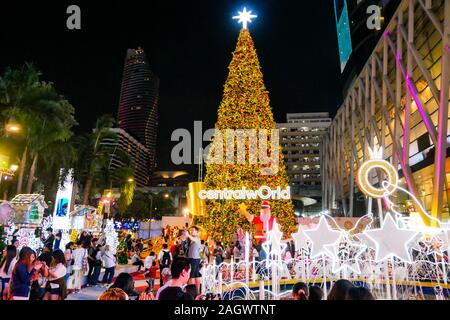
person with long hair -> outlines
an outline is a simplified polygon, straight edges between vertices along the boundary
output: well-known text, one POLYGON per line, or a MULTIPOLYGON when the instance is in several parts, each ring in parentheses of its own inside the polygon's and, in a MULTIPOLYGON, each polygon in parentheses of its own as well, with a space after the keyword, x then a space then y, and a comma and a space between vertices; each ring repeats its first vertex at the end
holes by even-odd
POLYGON ((31 248, 27 247, 23 247, 20 252, 19 259, 14 268, 12 275, 12 288, 10 288, 13 301, 14 300, 29 300, 30 291, 31 283, 32 279, 37 272, 42 268, 44 262, 36 261, 36 253, 31 248))
POLYGON ((17 255, 17 248, 13 245, 9 245, 6 249, 6 254, 3 258, 0 263, 0 286, 1 284, 0 300, 2 300, 4 295, 7 291, 9 287, 9 283, 11 278, 14 267, 17 261, 16 257, 17 255))
POLYGON ((335 282, 328 296, 328 300, 346 300, 347 294, 350 289, 355 286, 351 283, 351 282, 345 279, 339 279, 339 280, 335 282))
POLYGON ((65 256, 67 272, 66 271, 65 280, 67 284, 69 277, 72 273, 72 267, 73 263, 72 254, 74 243, 72 242, 68 242, 65 247, 64 256, 65 256))
POLYGON ((52 264, 49 269, 49 280, 47 289, 43 300, 64 300, 67 295, 67 291, 66 284, 64 279, 67 271, 66 266, 66 262, 64 252, 60 250, 53 251, 53 260, 52 264))
POLYGON ((366 288, 361 286, 356 286, 349 289, 346 296, 346 300, 375 300, 369 289, 366 288))
POLYGON ((309 294, 309 289, 307 284, 303 282, 298 282, 293 286, 292 295, 293 299, 296 300, 308 300, 309 294))
POLYGON ((112 288, 119 288, 123 290, 129 297, 137 297, 139 296, 139 292, 135 289, 134 285, 134 281, 132 277, 129 273, 120 273, 113 284, 109 287, 112 288))

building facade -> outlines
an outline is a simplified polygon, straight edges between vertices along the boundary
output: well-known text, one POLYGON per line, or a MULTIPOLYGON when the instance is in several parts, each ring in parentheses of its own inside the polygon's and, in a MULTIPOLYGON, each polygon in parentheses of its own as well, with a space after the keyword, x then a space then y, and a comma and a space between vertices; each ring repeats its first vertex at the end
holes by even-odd
POLYGON ((289 179, 289 184, 291 188, 291 194, 296 208, 295 211, 297 215, 308 215, 322 210, 322 176, 321 172, 322 156, 322 141, 331 123, 331 119, 328 113, 323 112, 319 113, 293 113, 287 114, 287 122, 277 124, 277 127, 280 131, 280 143, 285 161, 286 169, 289 179))
MULTIPOLYGON (((450 74, 450 0, 433 0, 425 1, 403 0, 397 7, 385 30, 361 71, 350 86, 325 139, 324 207, 339 215, 360 216, 368 212, 382 212, 384 204, 380 201, 373 201, 362 196, 355 182, 355 173, 363 161, 369 159, 369 148, 382 147, 383 151, 382 157, 397 168, 401 178, 400 185, 409 190, 432 215, 444 220, 448 217, 449 201, 447 186, 450 176, 450 161, 448 157, 449 127, 448 117, 450 74)), ((401 210, 407 213, 412 202, 411 197, 401 192, 396 192, 394 200, 401 210)), ((384 179, 384 172, 372 172, 370 178, 375 185, 379 185, 384 179)))
POLYGON ((146 56, 142 48, 135 49, 128 49, 125 60, 119 105, 118 118, 118 127, 122 129, 132 136, 148 150, 148 161, 147 165, 151 174, 156 166, 156 144, 158 121, 157 117, 159 92, 159 79, 151 70, 146 59, 146 56))
POLYGON ((150 152, 145 146, 124 130, 120 128, 112 128, 111 131, 116 135, 115 139, 111 138, 107 138, 102 141, 102 144, 106 145, 110 151, 110 169, 112 170, 125 166, 121 159, 119 152, 126 152, 129 156, 134 167, 134 179, 138 187, 148 186, 150 182, 150 173, 148 165, 150 152))

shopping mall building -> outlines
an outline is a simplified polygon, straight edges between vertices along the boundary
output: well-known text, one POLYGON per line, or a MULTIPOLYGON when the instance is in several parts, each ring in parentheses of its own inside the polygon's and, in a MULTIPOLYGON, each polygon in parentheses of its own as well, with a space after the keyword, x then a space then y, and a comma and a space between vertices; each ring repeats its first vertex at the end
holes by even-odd
MULTIPOLYGON (((369 211, 376 212, 384 204, 380 201, 373 201, 362 195, 355 179, 358 168, 369 156, 369 148, 383 147, 382 157, 398 169, 400 180, 399 186, 409 190, 431 214, 444 220, 448 219, 450 203, 447 190, 450 173, 450 160, 448 156, 449 125, 450 35, 450 0, 369 1, 383 6, 382 29, 370 30, 366 27, 366 34, 372 33, 373 49, 361 60, 362 54, 354 48, 367 48, 368 43, 358 43, 368 38, 361 35, 361 23, 359 23, 359 41, 345 44, 341 42, 355 40, 355 13, 365 11, 348 7, 350 2, 335 0, 336 20, 343 75, 347 76, 348 85, 344 87, 343 100, 324 140, 323 179, 323 208, 337 215, 360 216, 369 211), (342 36, 346 32, 351 32, 351 36, 342 36), (352 61, 353 53, 356 58, 352 61)), ((393 198, 401 212, 407 213, 415 210, 412 197, 403 192, 396 192, 393 198)), ((384 172, 374 170, 369 177, 375 186, 385 179, 384 172)), ((366 1, 360 1, 357 6, 367 5, 366 1)))

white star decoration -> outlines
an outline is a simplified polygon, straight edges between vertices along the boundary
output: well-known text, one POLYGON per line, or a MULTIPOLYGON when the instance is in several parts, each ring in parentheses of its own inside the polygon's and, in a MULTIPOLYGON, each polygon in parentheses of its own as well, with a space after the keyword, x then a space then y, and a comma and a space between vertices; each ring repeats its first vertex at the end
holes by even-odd
POLYGON ((252 11, 247 11, 245 7, 244 7, 243 11, 239 11, 237 16, 233 16, 232 18, 234 19, 238 19, 238 23, 242 23, 243 27, 243 29, 247 29, 247 23, 252 22, 251 19, 256 18, 257 18, 257 15, 251 15, 252 11))
POLYGON ((312 246, 311 251, 311 258, 314 258, 318 256, 323 254, 330 255, 329 250, 328 252, 324 245, 330 245, 335 243, 339 239, 341 235, 341 231, 332 230, 325 217, 326 216, 321 216, 318 225, 315 229, 311 230, 304 230, 305 234, 311 239, 312 246))
POLYGON ((299 223, 298 230, 296 233, 292 233, 291 235, 295 242, 295 247, 296 251, 301 252, 302 249, 306 249, 308 248, 308 244, 311 240, 310 239, 305 233, 303 229, 299 223))
POLYGON ((274 221, 272 230, 268 232, 268 236, 266 242, 264 242, 263 247, 269 257, 274 255, 281 258, 281 256, 282 252, 286 249, 287 245, 286 243, 282 243, 281 238, 282 240, 283 233, 280 231, 278 223, 274 221))
POLYGON ((411 263, 412 261, 407 245, 418 235, 418 232, 398 228, 397 224, 390 213, 387 213, 380 229, 365 230, 365 235, 375 242, 375 248, 376 252, 375 259, 376 262, 382 261, 390 257, 394 256, 406 262, 411 263))
POLYGON ((367 247, 364 245, 353 243, 344 232, 340 237, 334 244, 330 245, 325 245, 326 250, 328 250, 332 255, 332 272, 337 273, 343 269, 347 269, 359 275, 361 272, 359 264, 359 258, 364 251, 367 247))

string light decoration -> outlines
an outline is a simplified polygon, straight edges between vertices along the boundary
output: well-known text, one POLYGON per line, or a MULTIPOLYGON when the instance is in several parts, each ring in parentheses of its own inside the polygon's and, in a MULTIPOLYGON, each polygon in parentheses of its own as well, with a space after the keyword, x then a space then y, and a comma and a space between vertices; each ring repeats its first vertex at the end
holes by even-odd
POLYGON ((106 245, 109 245, 111 253, 114 254, 118 251, 117 250, 119 243, 117 231, 114 228, 114 220, 112 219, 108 219, 105 226, 104 233, 106 237, 106 245))
MULTIPOLYGON (((315 229, 303 230, 299 226, 298 231, 291 235, 302 253, 291 259, 285 261, 279 259, 279 254, 284 250, 277 245, 282 237, 277 224, 268 237, 268 242, 263 246, 273 260, 268 264, 264 261, 253 263, 240 262, 238 267, 248 272, 258 273, 258 278, 271 282, 271 290, 265 288, 264 283, 260 283, 259 288, 250 288, 248 283, 241 284, 239 274, 232 271, 236 269, 233 264, 223 263, 205 271, 205 275, 214 280, 218 273, 222 274, 220 286, 229 290, 223 294, 233 299, 240 299, 242 295, 239 290, 247 292, 246 296, 252 299, 259 297, 267 297, 271 299, 279 299, 287 295, 288 291, 280 292, 280 281, 295 279, 310 283, 329 283, 344 278, 356 283, 364 282, 377 298, 399 300, 424 299, 426 294, 435 296, 437 300, 448 299, 450 292, 448 285, 448 278, 450 267, 448 256, 450 249, 450 224, 442 222, 431 216, 423 207, 417 198, 407 190, 398 186, 396 177, 393 172, 386 181, 379 182, 382 188, 378 188, 376 196, 380 196, 379 190, 383 191, 381 198, 385 199, 389 210, 385 215, 380 228, 373 228, 373 214, 370 213, 360 218, 351 230, 340 229, 339 225, 331 216, 322 215, 315 229), (397 206, 389 197, 393 191, 402 191, 409 195, 416 203, 421 212, 422 223, 418 223, 409 217, 405 217, 397 210, 397 206), (424 224, 425 218, 434 223, 437 227, 424 224), (267 267, 278 263, 278 271, 267 267)), ((380 158, 381 152, 378 148, 371 156, 380 158)), ((370 170, 376 166, 368 166, 365 170, 370 170)), ((212 288, 218 285, 211 281, 212 288)), ((391 169, 386 165, 386 171, 391 169)))
MULTIPOLYGON (((222 131, 223 137, 223 145, 218 147, 226 150, 227 144, 226 129, 235 129, 274 130, 276 126, 270 105, 268 92, 264 84, 263 78, 254 44, 248 29, 243 28, 240 32, 232 60, 229 66, 229 73, 225 83, 223 97, 218 110, 218 118, 214 129, 222 131)), ((249 162, 250 155, 248 143, 246 147, 246 158, 244 163, 238 164, 218 164, 207 161, 206 165, 205 190, 222 190, 226 188, 230 190, 237 190, 244 187, 250 190, 258 190, 261 186, 266 185, 274 190, 278 187, 285 189, 288 185, 288 179, 285 169, 283 155, 277 140, 278 152, 278 173, 271 175, 262 175, 261 170, 268 166, 259 160, 255 163, 249 162)), ((240 204, 245 202, 249 212, 258 216, 260 209, 260 200, 207 200, 207 214, 202 220, 202 224, 213 239, 220 239, 223 243, 228 244, 233 234, 240 227, 247 231, 253 231, 250 223, 237 212, 240 204)), ((285 233, 289 234, 295 230, 295 219, 293 207, 291 200, 277 200, 271 202, 271 214, 278 219, 285 233)), ((207 159, 214 159, 215 155, 213 151, 216 148, 211 148, 207 159)), ((271 143, 267 143, 268 149, 267 153, 271 154, 271 143)), ((235 154, 237 142, 233 141, 235 154)))
POLYGON ((371 197, 376 198, 380 198, 388 196, 394 192, 399 180, 397 171, 392 164, 382 159, 382 148, 377 148, 375 147, 372 151, 369 147, 369 152, 371 159, 364 162, 360 167, 358 171, 358 176, 357 182, 359 187, 362 192, 371 197), (378 168, 384 171, 390 184, 388 188, 378 188, 373 186, 370 181, 369 176, 370 171, 377 168, 378 168))

